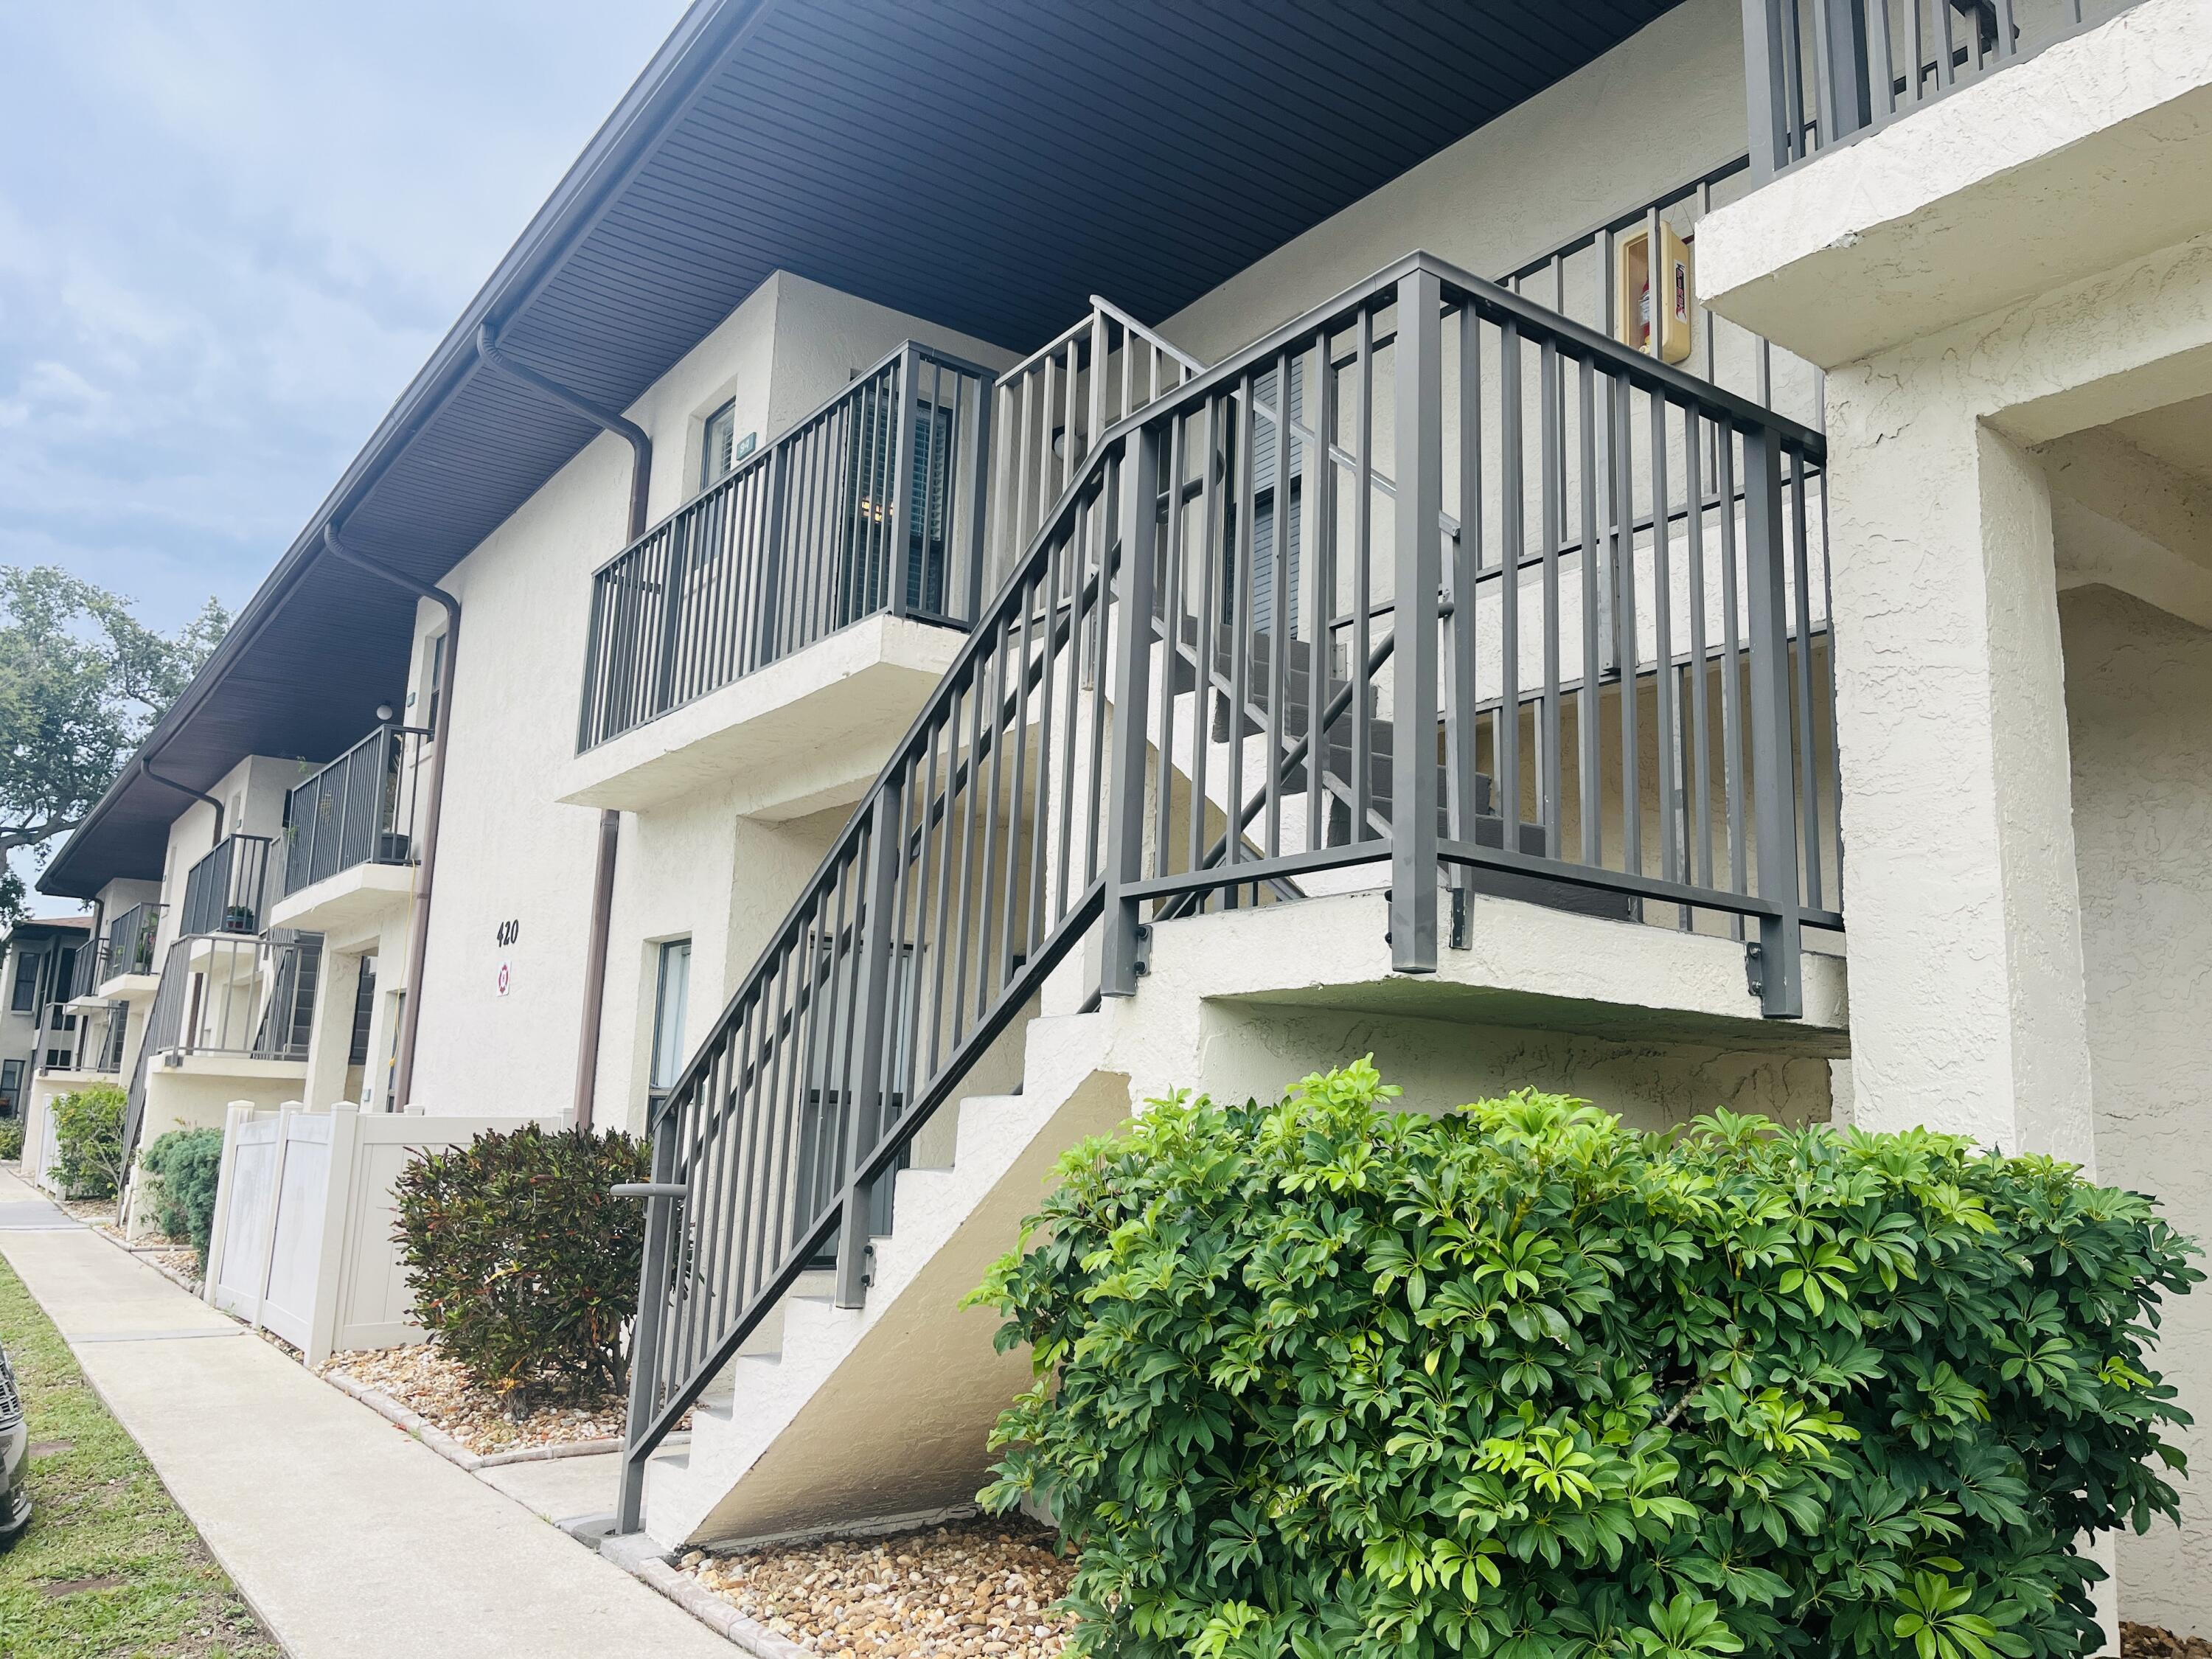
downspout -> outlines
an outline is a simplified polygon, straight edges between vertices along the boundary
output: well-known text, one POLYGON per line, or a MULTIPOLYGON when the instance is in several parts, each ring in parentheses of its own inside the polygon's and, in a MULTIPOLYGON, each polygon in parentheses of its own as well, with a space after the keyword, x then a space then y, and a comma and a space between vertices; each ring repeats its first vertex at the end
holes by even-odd
MULTIPOLYGON (((580 1132, 592 1128, 610 938, 612 896, 618 849, 620 813, 611 807, 601 811, 586 954, 584 997, 572 1119, 580 1132)), ((480 361, 629 443, 634 456, 626 541, 635 542, 646 531, 652 450, 651 440, 641 427, 617 413, 603 409, 501 352, 493 325, 480 324, 475 342, 480 361)))
POLYGON ((414 898, 395 1071, 393 1102, 399 1109, 410 1106, 434 878, 443 785, 449 742, 461 604, 447 591, 371 560, 343 544, 333 528, 326 522, 322 536, 327 550, 339 559, 444 608, 448 620, 438 686, 434 687, 439 712, 432 732, 433 752, 428 795, 422 829, 422 855, 414 898))
POLYGON ((211 848, 220 844, 224 834, 225 810, 221 801, 210 794, 154 771, 149 759, 143 758, 137 763, 141 775, 152 781, 194 798, 210 805, 214 811, 215 820, 211 848))

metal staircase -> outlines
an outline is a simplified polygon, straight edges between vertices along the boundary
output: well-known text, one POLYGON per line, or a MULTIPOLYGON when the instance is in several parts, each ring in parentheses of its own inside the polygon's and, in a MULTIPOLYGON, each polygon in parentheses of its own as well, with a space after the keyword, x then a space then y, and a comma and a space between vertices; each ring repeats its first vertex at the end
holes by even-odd
POLYGON ((817 1328, 809 1364, 831 1362, 884 1280, 884 1236, 905 1254, 967 1213, 908 1213, 917 1194, 973 1205, 1003 1189, 999 1175, 933 1184, 912 1152, 949 1104, 957 1178, 981 1113, 1047 1112, 1027 1073, 1019 1094, 993 1093, 976 1067, 1035 1016, 1040 991, 1088 936, 1098 941, 1097 993, 1135 991, 1155 922, 1240 905, 1293 902, 1317 881, 1389 883, 1392 957, 1402 973, 1434 969, 1442 894, 1477 889, 1646 920, 1731 930, 1756 949, 1771 1016, 1797 1012, 1799 930, 1834 925, 1818 433, 1628 349, 1504 288, 1417 252, 1107 424, 1071 425, 1061 487, 1014 558, 998 597, 653 1118, 653 1197, 635 1334, 620 1530, 635 1530, 647 1462, 690 1412, 696 1434, 732 1433, 734 1366, 788 1355, 794 1328, 817 1328))

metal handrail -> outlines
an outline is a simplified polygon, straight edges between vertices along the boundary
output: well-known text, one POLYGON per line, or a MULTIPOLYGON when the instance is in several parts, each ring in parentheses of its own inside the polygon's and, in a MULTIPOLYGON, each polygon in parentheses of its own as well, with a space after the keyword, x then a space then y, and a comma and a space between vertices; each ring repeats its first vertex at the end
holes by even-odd
POLYGON ((1204 363, 1096 294, 1085 317, 998 378, 992 475, 998 494, 991 515, 994 568, 1007 563, 1026 545, 1065 485, 1081 471, 1097 439, 1111 425, 1201 371, 1204 363))
POLYGON ((1770 1014, 1796 1012, 1799 928, 1836 915, 1822 733, 1830 690, 1810 645, 1821 434, 1426 255, 1413 254, 1104 429, 781 925, 653 1115, 653 1183, 688 1195, 649 1199, 621 1517, 636 1524, 643 1462, 781 1297, 835 1241, 839 1304, 860 1305, 885 1184, 913 1140, 1089 928, 1103 920, 1101 992, 1133 992, 1144 927, 1164 908, 1266 902, 1322 869, 1388 864, 1394 961, 1408 973, 1435 967, 1439 883, 1628 916, 1680 909, 1756 936, 1770 1014), (1376 488, 1376 377, 1387 353, 1397 437, 1394 498, 1376 488), (1463 364, 1452 466, 1462 512, 1447 514, 1443 362, 1463 364), (1291 580, 1291 537, 1267 527, 1303 498, 1304 577, 1291 580), (1625 831, 1570 804, 1570 779, 1585 800, 1634 802, 1625 831), (1656 811, 1643 805, 1641 718, 1661 758, 1656 811), (1723 456, 1716 515, 1694 458, 1723 456), (1695 606, 1670 580, 1678 521, 1695 606), (1209 811, 1235 813, 1237 832, 1206 847, 1209 811), (1563 717, 1571 698, 1583 715, 1570 773, 1563 717), (1516 630, 1525 628, 1541 671, 1524 682, 1516 630), (1255 428, 1283 426, 1263 477, 1255 428), (1562 561, 1565 517, 1578 520, 1584 555, 1562 561), (1263 577, 1279 632, 1253 622, 1263 577), (1534 546, 1535 588, 1522 609, 1522 556, 1534 546))
POLYGON ((989 454, 989 371, 910 340, 713 485, 664 519, 593 573, 578 748, 585 751, 870 616, 886 613, 964 628, 981 596, 984 477, 989 454))
POLYGON ((410 865, 420 860, 414 827, 418 803, 416 771, 422 746, 432 736, 427 728, 383 723, 332 761, 287 791, 284 817, 286 841, 281 893, 285 896, 362 864, 410 865))

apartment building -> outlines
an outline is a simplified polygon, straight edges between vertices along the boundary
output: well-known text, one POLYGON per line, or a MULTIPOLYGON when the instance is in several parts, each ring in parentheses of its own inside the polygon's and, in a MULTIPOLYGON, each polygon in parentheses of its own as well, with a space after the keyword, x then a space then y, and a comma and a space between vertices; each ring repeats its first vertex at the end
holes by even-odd
MULTIPOLYGON (((1006 1245, 1057 1152, 1173 1085, 1258 1094, 1371 1048, 1424 1107, 1523 1084, 1566 1089, 1654 1127, 1717 1106, 1883 1127, 1922 1122, 2079 1161, 2211 1233, 2199 987, 2212 945, 2212 15, 2200 0, 1599 0, 1561 5, 1129 8, 701 0, 478 295, 42 884, 97 902, 116 1000, 145 1011, 129 1064, 139 1130, 222 1120, 226 1102, 553 1115, 651 1133, 663 1198, 653 1198, 622 1522, 672 1545, 921 1513, 973 1492, 988 1425, 1027 1371, 957 1300, 1006 1245)), ((2202 1630, 2212 1488, 2197 1478, 2185 1529, 2105 1541, 2127 1616, 2202 1630)), ((2212 1309, 2175 1310, 2166 1370, 2203 1416, 2212 1309)))
POLYGON ((0 943, 0 985, 5 988, 5 1003, 0 1005, 0 1121, 23 1121, 35 1081, 42 1073, 75 1071, 88 1048, 95 1060, 102 1051, 105 1022, 82 1020, 73 1000, 90 966, 88 918, 65 917, 21 921, 0 943))

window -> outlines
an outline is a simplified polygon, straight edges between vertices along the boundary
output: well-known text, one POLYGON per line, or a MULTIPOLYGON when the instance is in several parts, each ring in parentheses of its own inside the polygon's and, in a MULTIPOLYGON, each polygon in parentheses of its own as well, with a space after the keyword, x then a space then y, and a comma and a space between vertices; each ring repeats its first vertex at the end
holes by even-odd
POLYGON ((360 958, 353 1015, 348 1064, 349 1067, 367 1066, 376 989, 377 957, 366 954, 360 958))
POLYGON ((76 970, 78 952, 75 945, 61 948, 57 956, 55 975, 49 1000, 58 1002, 65 1002, 76 994, 76 970))
POLYGON ((36 1007, 40 957, 20 950, 15 956, 9 1006, 12 1012, 21 1013, 33 1012, 36 1007))
POLYGON ((431 636, 426 646, 427 727, 434 733, 436 730, 441 700, 446 645, 446 635, 442 632, 431 636))
POLYGON ((13 1118, 18 1115, 24 1060, 12 1059, 0 1062, 0 1118, 13 1118))
POLYGON ((684 1028, 691 942, 688 939, 664 943, 658 949, 657 984, 649 1087, 657 1091, 672 1087, 682 1070, 686 1057, 684 1028))
POLYGON ((752 453, 757 441, 757 432, 747 433, 740 441, 735 433, 734 399, 718 409, 707 417, 703 432, 699 482, 699 488, 703 490, 717 483, 752 453))

